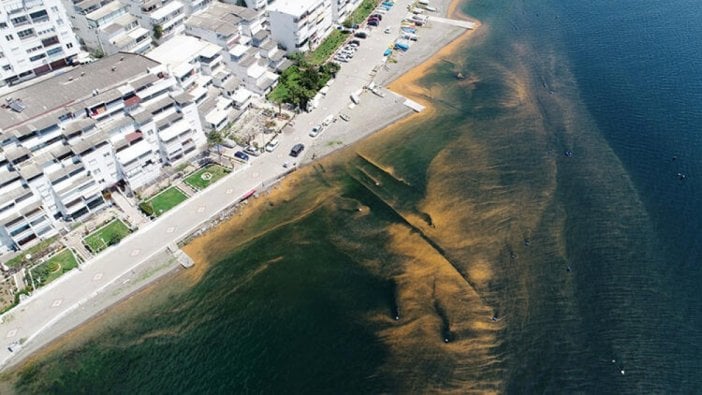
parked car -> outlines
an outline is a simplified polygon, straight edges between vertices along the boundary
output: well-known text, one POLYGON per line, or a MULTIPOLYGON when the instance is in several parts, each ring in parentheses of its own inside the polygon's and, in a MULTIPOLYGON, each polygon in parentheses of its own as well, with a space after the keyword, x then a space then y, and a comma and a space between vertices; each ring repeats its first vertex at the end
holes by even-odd
POLYGON ((349 41, 349 45, 354 45, 358 47, 359 45, 360 47, 361 42, 359 40, 353 39, 349 41))
POLYGON ((385 30, 384 28, 384 33, 389 34, 391 33, 391 28, 386 28, 385 30))
POLYGON ((253 156, 258 156, 262 153, 256 147, 252 146, 247 146, 244 151, 247 154, 253 156))
POLYGON ((234 157, 244 161, 248 161, 249 160, 249 156, 245 153, 241 151, 237 151, 234 155, 234 157))
POLYGON ((381 20, 382 20, 382 15, 378 13, 375 13, 370 15, 371 18, 377 18, 381 20))
POLYGON ((368 33, 364 31, 359 31, 354 34, 354 37, 364 39, 368 37, 368 33))
POLYGON ((279 145, 279 140, 276 138, 274 138, 268 142, 265 147, 265 150, 268 152, 273 152, 279 145))
POLYGON ((379 25, 379 21, 377 20, 371 20, 367 23, 368 25, 369 26, 377 27, 379 25))
POLYGON ((321 125, 317 125, 313 127, 309 134, 310 137, 316 137, 321 133, 323 128, 322 127, 321 125))
POLYGON ((299 155, 304 149, 305 148, 303 144, 299 143, 295 145, 294 145, 291 150, 290 152, 290 156, 295 157, 299 156, 299 155))

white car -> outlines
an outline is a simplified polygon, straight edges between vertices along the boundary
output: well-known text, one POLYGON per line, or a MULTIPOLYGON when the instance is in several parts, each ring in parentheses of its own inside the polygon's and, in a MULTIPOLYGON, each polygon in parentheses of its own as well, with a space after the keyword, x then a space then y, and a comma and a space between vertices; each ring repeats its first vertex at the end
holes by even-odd
POLYGON ((317 125, 313 127, 309 134, 309 136, 314 138, 318 136, 322 131, 323 130, 321 125, 317 125))
POLYGON ((265 150, 268 152, 273 152, 279 145, 279 140, 276 138, 274 138, 268 142, 265 147, 265 150))

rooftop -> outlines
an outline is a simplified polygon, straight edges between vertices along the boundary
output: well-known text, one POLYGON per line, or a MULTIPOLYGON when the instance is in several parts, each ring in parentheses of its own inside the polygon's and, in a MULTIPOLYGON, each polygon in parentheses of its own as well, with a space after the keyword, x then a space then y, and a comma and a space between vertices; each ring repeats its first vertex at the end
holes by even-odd
POLYGON ((96 89, 103 91, 118 86, 135 77, 148 73, 148 69, 160 64, 141 55, 129 53, 119 53, 112 56, 103 58, 98 61, 77 67, 67 72, 0 97, 0 103, 4 104, 19 99, 23 103, 25 108, 20 113, 9 108, 0 108, 0 129, 7 131, 24 123, 49 112, 74 105, 90 97, 96 89))
POLYGON ((114 12, 123 8, 127 9, 127 5, 123 4, 118 1, 114 1, 86 15, 86 19, 96 21, 114 12))
POLYGON ((268 12, 278 12, 287 14, 291 15, 295 17, 300 17, 306 12, 310 10, 315 6, 323 2, 319 0, 277 0, 268 5, 268 12))
POLYGON ((206 41, 191 36, 181 35, 176 35, 162 44, 148 52, 146 55, 157 62, 168 65, 172 68, 176 68, 182 64, 188 63, 202 53, 210 53, 213 51, 217 52, 221 50, 219 47, 206 41))

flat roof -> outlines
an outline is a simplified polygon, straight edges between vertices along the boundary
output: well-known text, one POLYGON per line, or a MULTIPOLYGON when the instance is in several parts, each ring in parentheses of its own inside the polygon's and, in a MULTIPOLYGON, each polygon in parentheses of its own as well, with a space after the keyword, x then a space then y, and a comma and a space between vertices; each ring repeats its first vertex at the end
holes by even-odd
POLYGON ((170 2, 164 6, 158 8, 149 15, 153 19, 160 19, 179 9, 184 7, 180 1, 175 0, 170 2))
POLYGON ((215 16, 199 14, 197 15, 193 15, 186 23, 187 26, 195 27, 209 31, 215 32, 221 35, 230 36, 239 32, 238 28, 235 24, 223 21, 215 16))
POLYGON ((269 4, 267 8, 268 12, 278 12, 287 14, 299 17, 309 10, 314 6, 324 2, 317 0, 277 0, 270 4, 269 4))
POLYGON ((49 112, 66 107, 74 107, 91 96, 95 89, 102 91, 118 86, 147 73, 148 69, 159 65, 158 62, 138 54, 121 52, 89 64, 79 66, 67 72, 39 82, 0 97, 0 103, 4 103, 14 100, 20 99, 26 108, 20 113, 8 108, 0 108, 0 129, 6 131, 49 112))
POLYGON ((152 151, 151 145, 146 140, 142 140, 137 143, 115 154, 117 159, 120 163, 124 164, 128 163, 146 153, 152 151))
POLYGON ((182 64, 189 62, 211 46, 213 46, 219 50, 219 47, 206 41, 195 37, 184 35, 177 35, 158 46, 147 52, 145 55, 157 62, 168 65, 172 68, 176 68, 182 64))
POLYGON ((128 5, 123 4, 119 1, 114 1, 86 15, 86 19, 96 21, 122 8, 126 8, 128 5))
POLYGON ((191 128, 189 124, 186 120, 182 119, 170 125, 166 129, 159 131, 159 135, 163 142, 169 141, 175 137, 185 132, 191 128))

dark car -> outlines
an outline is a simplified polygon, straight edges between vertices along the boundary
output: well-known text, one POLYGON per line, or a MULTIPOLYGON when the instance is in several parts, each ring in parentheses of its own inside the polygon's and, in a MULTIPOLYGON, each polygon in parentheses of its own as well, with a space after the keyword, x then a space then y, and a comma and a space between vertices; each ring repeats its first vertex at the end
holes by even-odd
POLYGON ((363 39, 367 38, 368 34, 366 32, 362 31, 359 31, 354 34, 354 35, 356 38, 360 38, 363 39))
POLYGON ((237 151, 233 156, 244 161, 248 161, 249 159, 249 155, 241 151, 237 151))
POLYGON ((304 149, 304 145, 300 143, 299 143, 292 147, 292 148, 290 152, 290 156, 295 157, 297 157, 304 149))
POLYGON ((376 19, 382 20, 382 15, 378 14, 373 14, 369 16, 372 18, 378 18, 376 19))
POLYGON ((367 22, 368 26, 372 26, 377 27, 379 25, 379 21, 374 19, 375 20, 371 20, 367 22))
POLYGON ((369 19, 368 17, 368 22, 373 22, 371 21, 380 22, 380 19, 376 17, 370 17, 369 19))

